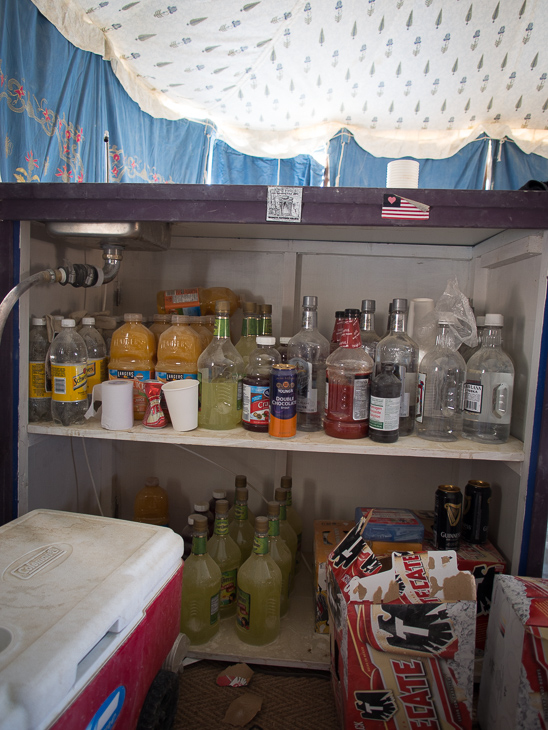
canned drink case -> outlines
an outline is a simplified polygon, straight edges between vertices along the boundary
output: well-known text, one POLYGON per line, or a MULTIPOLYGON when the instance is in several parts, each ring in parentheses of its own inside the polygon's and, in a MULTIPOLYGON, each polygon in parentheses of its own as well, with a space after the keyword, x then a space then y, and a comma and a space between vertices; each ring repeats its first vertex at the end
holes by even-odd
POLYGON ((269 435, 276 438, 291 438, 296 435, 297 421, 297 371, 294 365, 282 363, 274 365, 271 370, 270 385, 270 400, 269 435))

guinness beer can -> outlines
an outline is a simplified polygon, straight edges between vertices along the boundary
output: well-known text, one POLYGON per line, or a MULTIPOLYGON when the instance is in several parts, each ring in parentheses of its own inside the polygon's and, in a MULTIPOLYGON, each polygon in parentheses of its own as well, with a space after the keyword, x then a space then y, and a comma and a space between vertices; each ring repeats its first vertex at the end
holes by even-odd
POLYGON ((474 544, 483 544, 487 541, 489 521, 489 505, 492 493, 490 483, 478 480, 472 480, 467 483, 465 490, 463 513, 462 536, 467 542, 474 544))
POLYGON ((462 501, 462 494, 459 488, 453 485, 440 485, 436 491, 435 498, 434 523, 433 527, 434 539, 434 546, 439 550, 457 550, 459 546, 461 533, 462 501))

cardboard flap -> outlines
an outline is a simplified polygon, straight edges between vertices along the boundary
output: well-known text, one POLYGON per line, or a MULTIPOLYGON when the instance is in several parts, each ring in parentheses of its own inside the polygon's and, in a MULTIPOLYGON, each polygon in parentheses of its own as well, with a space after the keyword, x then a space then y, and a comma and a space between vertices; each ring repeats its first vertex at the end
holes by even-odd
MULTIPOLYGON (((382 566, 363 537, 363 533, 368 520, 366 517, 362 517, 358 523, 348 532, 340 543, 330 554, 328 558, 328 564, 337 581, 346 583, 353 577, 363 577, 377 573, 382 570, 382 566)), ((345 598, 349 594, 345 593, 345 598)))

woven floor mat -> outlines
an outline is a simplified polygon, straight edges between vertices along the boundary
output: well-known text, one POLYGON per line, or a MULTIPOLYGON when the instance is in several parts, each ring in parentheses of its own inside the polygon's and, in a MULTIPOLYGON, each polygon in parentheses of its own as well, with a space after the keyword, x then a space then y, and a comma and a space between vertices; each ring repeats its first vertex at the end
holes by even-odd
POLYGON ((180 677, 178 708, 173 730, 234 730, 234 726, 223 721, 227 709, 233 700, 249 691, 262 697, 262 707, 253 720, 244 726, 244 730, 340 730, 329 675, 325 672, 312 672, 290 669, 253 665, 254 674, 248 686, 243 688, 221 687, 216 684, 216 678, 230 663, 204 660, 186 667, 180 677))

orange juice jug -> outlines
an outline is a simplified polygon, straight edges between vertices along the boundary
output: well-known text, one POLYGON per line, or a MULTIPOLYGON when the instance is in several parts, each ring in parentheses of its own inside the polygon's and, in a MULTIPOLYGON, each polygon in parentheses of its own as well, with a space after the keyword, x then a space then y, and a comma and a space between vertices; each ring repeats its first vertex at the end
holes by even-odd
POLYGON ((202 343, 199 336, 189 324, 190 317, 183 315, 172 315, 172 326, 160 335, 157 352, 156 378, 164 382, 189 378, 197 379, 197 360, 202 351, 202 343))
POLYGON ((206 317, 196 316, 189 317, 190 322, 190 326, 196 331, 200 338, 202 343, 202 347, 204 350, 213 338, 213 334, 212 330, 205 326, 202 320, 206 319, 206 317))
POLYGON ((158 478, 154 477, 149 477, 146 481, 144 487, 137 493, 134 504, 134 520, 138 522, 162 526, 169 526, 169 505, 167 492, 160 486, 158 478))
POLYGON ((156 351, 155 339, 153 333, 142 324, 142 314, 129 313, 124 315, 124 324, 113 333, 111 343, 109 367, 109 379, 132 379, 134 383, 134 420, 142 420, 146 410, 147 401, 144 386, 144 381, 154 378, 155 373, 156 351))
POLYGON ((157 307, 159 313, 183 314, 192 316, 201 315, 215 315, 215 302, 219 300, 230 301, 230 317, 240 305, 240 299, 233 291, 225 287, 212 287, 208 288, 194 287, 196 288, 168 290, 157 292, 157 307))
POLYGON ((149 328, 154 335, 157 347, 159 338, 162 333, 168 329, 171 325, 171 315, 167 314, 153 314, 153 324, 149 328))

